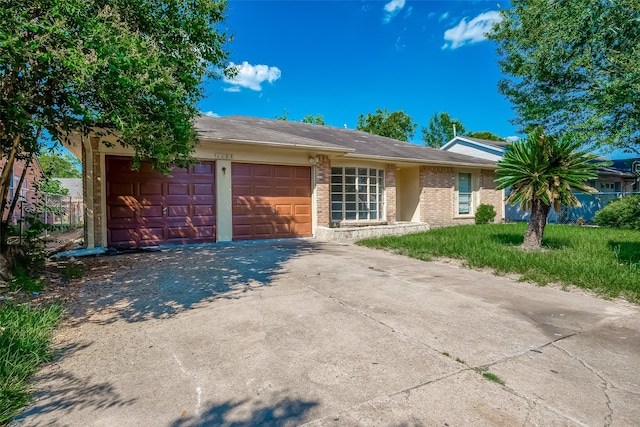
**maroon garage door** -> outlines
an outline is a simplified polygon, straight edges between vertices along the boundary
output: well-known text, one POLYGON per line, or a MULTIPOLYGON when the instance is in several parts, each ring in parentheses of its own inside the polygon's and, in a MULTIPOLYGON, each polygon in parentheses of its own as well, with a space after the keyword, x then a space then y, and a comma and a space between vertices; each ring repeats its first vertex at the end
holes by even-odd
POLYGON ((253 164, 232 163, 233 227, 233 239, 238 240, 307 237, 312 235, 311 194, 311 167, 253 164))
POLYGON ((132 247, 174 244, 216 242, 215 195, 215 163, 205 162, 193 166, 188 169, 174 168, 169 175, 164 175, 152 168, 150 162, 142 162, 140 171, 132 171, 132 158, 108 156, 106 160, 106 188, 108 245, 115 247, 132 247))

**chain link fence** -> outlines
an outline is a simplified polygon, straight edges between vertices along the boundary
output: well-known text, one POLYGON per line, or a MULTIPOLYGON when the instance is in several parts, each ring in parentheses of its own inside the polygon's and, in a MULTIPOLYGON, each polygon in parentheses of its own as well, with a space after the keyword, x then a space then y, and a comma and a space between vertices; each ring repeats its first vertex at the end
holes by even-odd
MULTIPOLYGON (((610 202, 625 196, 636 194, 640 194, 640 192, 600 192, 591 194, 575 194, 582 205, 579 207, 561 207, 557 213, 552 208, 547 218, 547 222, 553 224, 582 225, 592 225, 596 212, 600 210, 610 202)), ((505 208, 505 219, 509 222, 525 222, 529 220, 529 212, 525 212, 520 209, 519 205, 513 206, 507 204, 505 208)))

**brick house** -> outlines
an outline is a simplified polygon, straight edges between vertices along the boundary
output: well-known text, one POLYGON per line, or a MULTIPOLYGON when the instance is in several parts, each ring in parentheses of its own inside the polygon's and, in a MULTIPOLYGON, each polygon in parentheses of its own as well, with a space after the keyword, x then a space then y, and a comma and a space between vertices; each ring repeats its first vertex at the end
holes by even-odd
MULTIPOLYGON (((610 201, 637 190, 637 178, 632 172, 631 167, 633 163, 625 163, 621 161, 614 161, 610 167, 599 167, 597 179, 589 181, 589 185, 597 190, 597 194, 578 194, 577 196, 582 206, 568 209, 563 209, 558 213, 552 209, 547 220, 552 223, 572 223, 585 221, 591 222, 597 211, 601 209, 610 201)), ((508 142, 504 141, 491 141, 459 135, 441 147, 441 150, 471 156, 496 162, 502 158, 507 148, 508 142)), ((505 206, 505 219, 509 221, 528 221, 529 213, 520 209, 519 205, 512 206, 505 206)), ((610 161, 606 158, 598 157, 597 162, 610 161)))
MULTIPOLYGON (((18 192, 19 202, 10 220, 10 224, 16 224, 21 218, 21 214, 23 210, 34 205, 36 201, 36 187, 38 183, 44 175, 41 165, 35 157, 30 163, 27 169, 25 177, 22 186, 18 189, 19 182, 26 165, 26 160, 15 160, 11 176, 8 203, 10 204, 18 192)), ((0 159, 0 170, 4 169, 6 162, 6 158, 0 159)), ((8 215, 9 206, 6 206, 3 212, 3 220, 8 215)))
POLYGON ((399 141, 359 131, 311 124, 236 116, 215 118, 202 116, 195 124, 199 142, 193 155, 201 162, 188 169, 175 169, 166 176, 155 171, 144 161, 138 171, 131 171, 132 151, 117 144, 107 146, 95 135, 74 137, 70 150, 82 160, 85 207, 85 242, 88 247, 121 247, 297 237, 331 238, 332 233, 347 229, 396 231, 408 225, 422 229, 474 222, 474 210, 481 203, 494 205, 499 219, 503 218, 503 193, 495 189, 495 162, 399 141))

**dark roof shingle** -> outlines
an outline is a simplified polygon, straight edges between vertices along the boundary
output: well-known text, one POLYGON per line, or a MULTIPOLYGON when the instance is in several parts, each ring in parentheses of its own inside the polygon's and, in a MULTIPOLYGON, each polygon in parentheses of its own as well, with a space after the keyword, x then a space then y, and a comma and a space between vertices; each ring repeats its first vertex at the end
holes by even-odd
POLYGON ((341 152, 347 157, 358 157, 383 159, 420 163, 459 164, 495 167, 495 163, 487 160, 418 145, 360 131, 329 126, 323 126, 291 121, 273 120, 241 116, 213 117, 201 116, 194 122, 199 139, 203 141, 238 142, 271 145, 276 145, 341 152))

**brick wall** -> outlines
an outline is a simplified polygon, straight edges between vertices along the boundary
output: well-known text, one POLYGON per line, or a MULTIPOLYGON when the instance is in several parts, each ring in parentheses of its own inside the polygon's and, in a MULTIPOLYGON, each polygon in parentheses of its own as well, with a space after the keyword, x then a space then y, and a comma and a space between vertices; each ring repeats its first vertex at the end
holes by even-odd
POLYGON ((92 136, 90 140, 92 148, 91 157, 93 172, 91 177, 93 190, 93 198, 92 202, 94 223, 93 231, 94 235, 94 245, 97 247, 105 246, 108 242, 103 242, 102 235, 102 222, 107 220, 103 218, 102 205, 102 196, 101 175, 102 169, 99 150, 100 146, 99 138, 92 136))
POLYGON ((504 219, 502 214, 504 202, 503 201, 503 190, 496 190, 497 185, 494 181, 497 176, 494 170, 480 170, 480 187, 479 191, 480 203, 493 205, 497 214, 494 222, 500 222, 504 219))
MULTIPOLYGON (((429 224, 433 227, 466 224, 473 224, 476 220, 472 217, 455 217, 456 209, 455 205, 456 201, 455 184, 457 171, 451 167, 432 167, 426 166, 420 168, 420 181, 421 193, 420 197, 421 211, 420 220, 429 224)), ((496 177, 495 172, 491 170, 472 171, 473 178, 477 179, 478 187, 475 193, 474 205, 485 204, 492 204, 497 212, 496 222, 500 222, 502 215, 502 190, 496 190, 497 184, 493 181, 496 177)))
POLYGON ((396 164, 387 164, 385 170, 385 198, 386 220, 388 224, 394 224, 396 221, 396 164))
POLYGON ((316 209, 317 225, 328 227, 330 224, 330 181, 331 177, 330 162, 327 156, 318 156, 319 161, 315 168, 315 175, 316 209))
POLYGON ((424 166, 420 168, 420 186, 421 190, 420 197, 420 221, 428 223, 432 226, 436 227, 438 226, 453 225, 453 220, 455 196, 454 192, 455 184, 455 172, 453 168, 449 167, 438 167, 424 166))

